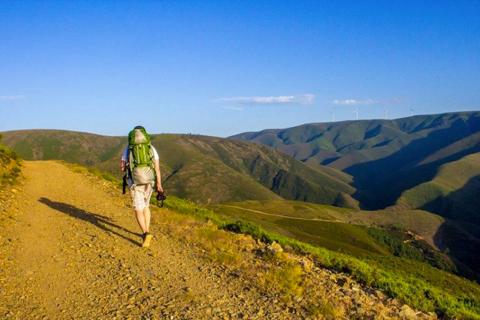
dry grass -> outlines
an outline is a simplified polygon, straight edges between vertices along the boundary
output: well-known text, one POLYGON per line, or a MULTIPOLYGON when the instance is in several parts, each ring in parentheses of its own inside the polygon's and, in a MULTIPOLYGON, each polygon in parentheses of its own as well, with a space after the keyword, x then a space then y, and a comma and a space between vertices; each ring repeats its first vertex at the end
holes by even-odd
POLYGON ((232 241, 231 236, 225 231, 216 229, 216 227, 212 225, 208 225, 199 228, 196 232, 197 238, 197 243, 201 245, 206 251, 210 259, 223 264, 235 266, 239 266, 242 260, 239 251, 238 245, 232 241))
POLYGON ((304 291, 303 281, 304 279, 304 273, 302 268, 298 262, 290 258, 284 253, 276 253, 272 262, 268 267, 268 270, 263 275, 263 279, 261 279, 268 288, 281 292, 284 299, 289 299, 297 297, 301 297, 304 291))

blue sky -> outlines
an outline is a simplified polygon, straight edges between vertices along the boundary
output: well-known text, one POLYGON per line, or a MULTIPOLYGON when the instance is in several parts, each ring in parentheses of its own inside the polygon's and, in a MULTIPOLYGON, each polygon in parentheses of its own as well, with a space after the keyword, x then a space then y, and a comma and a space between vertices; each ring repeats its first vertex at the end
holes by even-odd
POLYGON ((133 125, 142 124, 152 132, 196 133, 225 136, 245 131, 294 126, 302 123, 354 119, 356 109, 360 118, 394 118, 417 114, 480 109, 480 1, 116 1, 0 1, 0 131, 31 128, 51 128, 77 130, 114 135, 124 135, 133 125))

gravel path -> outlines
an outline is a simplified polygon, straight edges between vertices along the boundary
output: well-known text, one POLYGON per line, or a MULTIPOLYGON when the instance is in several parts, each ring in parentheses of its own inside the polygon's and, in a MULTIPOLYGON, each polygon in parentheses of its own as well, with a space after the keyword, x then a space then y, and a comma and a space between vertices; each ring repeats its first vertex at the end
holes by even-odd
POLYGON ((0 318, 31 319, 112 319, 167 318, 196 319, 256 317, 260 309, 279 318, 289 318, 288 314, 280 305, 262 303, 264 296, 250 289, 244 279, 231 275, 224 269, 198 257, 197 251, 184 243, 166 236, 161 221, 161 216, 168 214, 167 210, 155 210, 152 224, 155 237, 150 249, 140 248, 139 229, 129 208, 125 206, 127 199, 117 194, 112 194, 107 188, 59 163, 43 161, 24 163, 25 183, 10 211, 12 218, 1 227, 0 318), (259 301, 247 305, 245 301, 259 301))

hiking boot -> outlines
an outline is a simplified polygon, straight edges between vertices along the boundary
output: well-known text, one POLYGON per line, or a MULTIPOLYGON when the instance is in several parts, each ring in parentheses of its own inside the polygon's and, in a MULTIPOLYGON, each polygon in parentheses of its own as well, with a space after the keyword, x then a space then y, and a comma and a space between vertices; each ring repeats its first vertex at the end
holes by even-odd
POLYGON ((149 247, 151 241, 153 237, 150 233, 145 233, 143 236, 143 242, 142 247, 149 247))

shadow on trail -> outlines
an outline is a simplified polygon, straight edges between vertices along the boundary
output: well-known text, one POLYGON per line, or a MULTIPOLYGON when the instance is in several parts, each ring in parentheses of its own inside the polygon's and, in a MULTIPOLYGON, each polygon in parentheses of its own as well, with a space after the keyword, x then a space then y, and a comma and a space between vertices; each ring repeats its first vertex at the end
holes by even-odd
POLYGON ((129 238, 121 234, 109 227, 115 228, 136 236, 140 237, 140 234, 131 231, 112 222, 111 218, 81 209, 69 204, 53 201, 47 198, 42 197, 38 201, 56 210, 66 214, 70 216, 90 223, 108 233, 111 233, 124 239, 135 245, 140 246, 140 243, 129 238))

